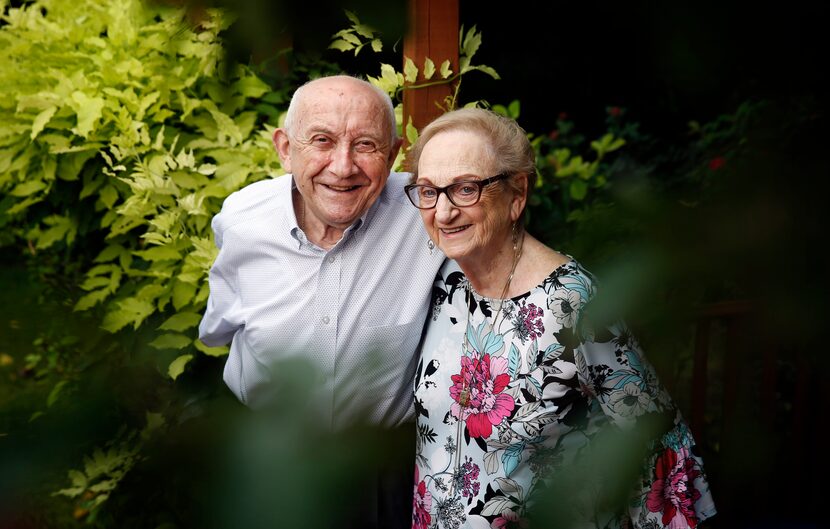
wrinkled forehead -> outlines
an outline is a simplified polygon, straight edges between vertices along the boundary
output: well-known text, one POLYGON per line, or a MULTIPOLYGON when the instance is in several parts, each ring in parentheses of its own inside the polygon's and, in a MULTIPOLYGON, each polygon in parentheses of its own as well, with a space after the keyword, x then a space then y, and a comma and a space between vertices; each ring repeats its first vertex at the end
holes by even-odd
POLYGON ((418 178, 437 182, 446 183, 459 178, 475 176, 481 178, 490 177, 495 169, 495 157, 489 142, 479 134, 466 131, 452 130, 439 133, 432 137, 424 146, 418 164, 418 178))
POLYGON ((299 102, 297 124, 299 133, 308 133, 317 130, 326 130, 332 133, 348 135, 348 136, 365 135, 386 139, 391 135, 385 102, 381 101, 377 94, 364 87, 347 83, 329 83, 318 86, 310 87, 299 102))

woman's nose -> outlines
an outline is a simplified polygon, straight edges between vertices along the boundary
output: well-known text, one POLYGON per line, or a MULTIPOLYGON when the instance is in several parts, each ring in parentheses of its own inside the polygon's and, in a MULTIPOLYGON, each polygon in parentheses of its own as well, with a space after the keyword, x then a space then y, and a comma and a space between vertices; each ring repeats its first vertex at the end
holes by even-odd
POLYGON ((441 193, 438 197, 435 207, 435 211, 436 219, 443 223, 449 221, 454 216, 456 209, 454 205, 450 201, 445 193, 441 193))

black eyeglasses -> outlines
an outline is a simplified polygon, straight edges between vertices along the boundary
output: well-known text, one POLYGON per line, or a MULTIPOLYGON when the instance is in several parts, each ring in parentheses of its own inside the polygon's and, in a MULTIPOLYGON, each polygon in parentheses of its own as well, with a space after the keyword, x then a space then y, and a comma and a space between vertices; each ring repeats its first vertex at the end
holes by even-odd
POLYGON ((492 177, 480 180, 460 181, 444 187, 439 187, 420 184, 411 184, 404 187, 405 192, 412 204, 419 209, 429 209, 434 208, 441 193, 445 193, 450 202, 457 207, 465 207, 474 205, 480 200, 482 189, 486 186, 509 177, 509 174, 503 173, 492 177))

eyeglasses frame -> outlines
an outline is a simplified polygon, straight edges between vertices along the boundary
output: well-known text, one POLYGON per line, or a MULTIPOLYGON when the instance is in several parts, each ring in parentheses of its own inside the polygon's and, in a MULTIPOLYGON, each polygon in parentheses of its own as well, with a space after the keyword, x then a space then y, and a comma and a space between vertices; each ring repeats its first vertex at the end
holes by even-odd
POLYGON ((441 187, 433 186, 425 184, 410 184, 403 187, 406 195, 412 204, 417 208, 423 210, 434 209, 437 205, 438 199, 443 192, 452 205, 460 208, 473 206, 477 204, 480 200, 484 187, 501 180, 508 179, 511 175, 508 173, 500 173, 500 174, 481 180, 466 180, 455 182, 447 186, 441 187), (470 204, 460 205, 455 203, 448 192, 448 189, 461 184, 476 184, 478 188, 478 195, 475 201, 470 204), (415 203, 409 192, 413 189, 419 187, 428 187, 436 190, 437 194, 435 200, 435 204, 429 207, 422 207, 415 203))

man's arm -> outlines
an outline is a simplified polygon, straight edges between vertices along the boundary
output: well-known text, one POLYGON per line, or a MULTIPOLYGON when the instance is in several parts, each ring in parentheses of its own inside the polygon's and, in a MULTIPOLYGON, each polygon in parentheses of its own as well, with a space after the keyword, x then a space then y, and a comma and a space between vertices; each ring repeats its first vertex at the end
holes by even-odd
POLYGON ((226 213, 223 207, 223 211, 216 215, 212 222, 216 244, 220 252, 209 273, 209 282, 210 292, 205 313, 199 325, 199 337, 202 342, 211 347, 223 345, 229 343, 238 329, 242 326, 241 307, 240 299, 235 284, 236 271, 228 266, 228 250, 223 251, 224 217, 226 213))

